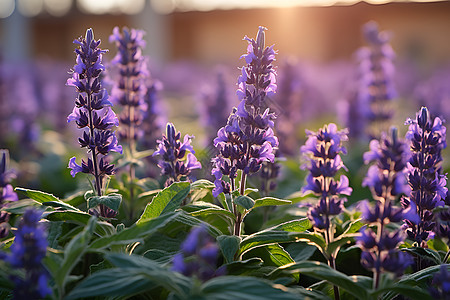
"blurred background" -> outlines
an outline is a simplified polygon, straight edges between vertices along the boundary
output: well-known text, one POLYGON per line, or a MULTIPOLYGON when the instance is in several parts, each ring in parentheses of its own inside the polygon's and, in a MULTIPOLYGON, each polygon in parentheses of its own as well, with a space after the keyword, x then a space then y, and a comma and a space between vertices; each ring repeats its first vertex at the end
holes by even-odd
MULTIPOLYGON (((255 37, 259 25, 267 27, 266 45, 274 45, 278 52, 277 64, 280 83, 285 82, 297 96, 298 115, 284 114, 290 118, 298 118, 293 133, 297 139, 290 145, 292 158, 298 154, 298 148, 304 140, 304 128, 309 127, 315 130, 325 122, 334 121, 346 127, 345 114, 342 108, 355 88, 357 63, 356 52, 366 44, 361 29, 370 20, 377 22, 380 30, 391 33, 390 43, 395 53, 395 82, 400 108, 395 121, 401 128, 407 116, 412 116, 425 104, 444 118, 450 119, 450 40, 450 1, 395 1, 377 0, 367 1, 345 0, 340 1, 322 0, 208 0, 0 0, 0 148, 10 148, 12 164, 19 172, 18 185, 40 188, 60 196, 77 186, 66 168, 68 158, 80 151, 76 143, 79 133, 73 124, 67 124, 66 118, 73 108, 75 90, 64 85, 75 60, 73 40, 84 35, 87 28, 93 28, 96 39, 102 39, 102 47, 110 50, 104 57, 105 64, 115 56, 116 48, 107 40, 115 26, 144 29, 147 45, 144 50, 152 77, 160 83, 159 98, 163 120, 173 122, 181 132, 195 135, 194 146, 199 149, 207 149, 217 129, 210 129, 205 122, 205 102, 213 96, 219 83, 226 89, 222 115, 228 115, 232 106, 238 105, 235 95, 238 68, 245 63, 238 58, 246 52, 247 42, 242 40, 244 36, 255 37), (218 84, 217 73, 222 74, 218 84)), ((272 104, 281 116, 285 106, 274 97, 272 104)))

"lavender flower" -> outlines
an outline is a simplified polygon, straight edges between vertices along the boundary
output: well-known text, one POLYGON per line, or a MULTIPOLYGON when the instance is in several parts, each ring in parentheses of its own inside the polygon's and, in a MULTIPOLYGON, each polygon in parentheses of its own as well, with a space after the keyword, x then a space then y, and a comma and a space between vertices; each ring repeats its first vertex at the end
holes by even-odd
POLYGON ((116 83, 113 88, 111 98, 114 103, 119 103, 123 109, 119 117, 122 126, 119 130, 119 139, 126 141, 133 153, 136 139, 142 136, 143 132, 139 127, 143 119, 143 112, 146 111, 147 107, 144 97, 146 93, 145 79, 149 75, 146 65, 145 58, 142 54, 142 50, 145 46, 145 42, 143 39, 144 31, 133 29, 123 28, 121 34, 118 27, 113 28, 113 34, 109 37, 109 41, 116 44, 118 51, 112 63, 118 65, 119 71, 119 78, 115 81, 116 83))
MULTIPOLYGON (((8 170, 9 156, 8 150, 2 149, 0 151, 0 209, 7 207, 9 202, 18 200, 18 196, 14 191, 12 185, 10 184, 11 180, 15 178, 15 174, 12 170, 8 170)), ((4 211, 0 211, 0 238, 3 238, 7 236, 9 232, 9 225, 8 223, 10 214, 4 211)))
POLYGON ((162 159, 158 164, 161 169, 161 174, 168 176, 164 186, 168 186, 174 182, 179 181, 184 177, 188 177, 192 170, 195 169, 201 168, 201 164, 197 160, 195 156, 195 152, 191 144, 191 140, 194 136, 185 135, 182 143, 181 140, 181 134, 172 123, 168 123, 166 129, 166 133, 161 140, 158 140, 158 148, 153 154, 153 156, 161 155, 162 159))
MULTIPOLYGON (((68 117, 68 122, 75 121, 79 129, 88 129, 83 131, 83 135, 78 140, 81 147, 86 147, 93 157, 88 159, 86 163, 83 159, 81 165, 76 164, 76 157, 72 157, 69 162, 69 167, 73 177, 79 172, 90 174, 94 175, 94 187, 98 196, 102 196, 103 182, 105 177, 115 173, 114 166, 108 163, 106 158, 107 154, 111 151, 122 153, 122 146, 119 145, 115 134, 111 129, 119 123, 115 114, 112 110, 107 91, 101 87, 100 76, 105 67, 102 64, 102 54, 107 51, 99 49, 100 40, 95 41, 92 29, 87 29, 85 38, 74 39, 74 43, 79 45, 79 49, 75 50, 77 56, 75 65, 73 71, 72 77, 67 80, 67 85, 74 86, 79 94, 75 102, 75 106, 72 113, 68 117)), ((100 210, 103 216, 110 216, 114 214, 110 209, 105 207, 101 203, 100 210)))
POLYGON ((442 159, 441 150, 446 147, 446 129, 440 118, 431 118, 427 108, 422 107, 415 120, 408 119, 405 124, 409 125, 409 129, 406 136, 411 142, 411 149, 412 155, 408 163, 408 181, 411 191, 409 198, 404 198, 402 201, 403 207, 415 207, 420 220, 405 220, 404 227, 409 238, 416 242, 419 247, 426 247, 426 240, 434 237, 435 225, 433 209, 439 206, 443 206, 448 190, 445 186, 446 184, 446 176, 442 175, 441 164, 442 159))
POLYGON ((73 177, 79 172, 91 174, 95 176, 95 185, 96 193, 101 197, 103 185, 103 180, 105 176, 114 174, 113 166, 107 162, 105 156, 111 151, 122 152, 122 147, 118 145, 115 133, 110 129, 114 126, 118 126, 118 120, 111 108, 111 102, 109 102, 106 90, 101 87, 100 75, 105 68, 102 64, 102 54, 107 51, 99 49, 100 40, 95 41, 92 29, 87 29, 85 38, 80 38, 73 42, 81 47, 75 50, 77 56, 72 77, 67 80, 67 85, 74 86, 79 94, 75 102, 75 106, 72 113, 68 117, 68 122, 75 121, 78 127, 82 129, 86 128, 82 136, 78 140, 81 147, 86 147, 93 156, 86 163, 83 159, 81 165, 77 165, 75 156, 70 159, 69 166, 73 177))
POLYGON ((409 149, 405 142, 397 138, 397 130, 393 127, 390 140, 384 132, 380 140, 373 139, 370 144, 370 150, 364 154, 365 164, 372 163, 363 182, 363 186, 370 187, 373 197, 376 201, 375 208, 370 208, 366 200, 361 206, 363 220, 368 224, 377 226, 377 233, 370 228, 363 227, 361 234, 357 239, 357 243, 362 249, 361 262, 364 267, 374 271, 374 288, 378 288, 381 271, 395 272, 399 276, 412 262, 411 256, 399 251, 397 247, 404 239, 403 231, 398 230, 389 232, 386 227, 389 223, 397 223, 406 218, 418 220, 415 210, 404 210, 393 205, 394 200, 402 193, 408 192, 405 174, 407 162, 409 158, 409 149))
POLYGON ((396 93, 393 82, 394 70, 393 60, 395 55, 389 43, 391 37, 388 32, 379 32, 378 25, 374 22, 370 22, 364 25, 363 30, 364 36, 369 46, 359 50, 358 54, 360 70, 359 69, 361 81, 359 92, 359 100, 365 108, 365 117, 369 122, 368 134, 372 137, 377 137, 382 131, 386 132, 389 121, 392 117, 393 113, 389 103, 392 100, 396 97, 396 93))
POLYGON ((174 256, 172 270, 181 273, 186 276, 192 277, 193 276, 203 281, 205 281, 218 276, 224 275, 224 269, 220 268, 218 270, 216 266, 219 253, 219 249, 213 238, 210 236, 205 228, 200 226, 193 228, 181 246, 181 252, 174 256))
POLYGON ((47 235, 43 224, 39 222, 42 212, 32 209, 28 209, 24 214, 16 232, 14 241, 10 248, 11 252, 9 255, 6 255, 6 260, 14 269, 24 269, 24 277, 11 276, 15 286, 13 294, 15 299, 41 299, 51 294, 51 290, 48 285, 48 275, 42 263, 42 259, 46 256, 47 244, 47 235))
POLYGON ((260 170, 263 161, 274 161, 274 148, 278 146, 278 140, 274 135, 273 129, 275 116, 268 109, 262 110, 266 96, 270 96, 276 91, 275 74, 272 63, 276 53, 272 47, 264 47, 265 33, 266 28, 260 26, 256 40, 245 37, 249 44, 246 54, 240 58, 245 58, 247 65, 242 68, 242 74, 238 79, 238 87, 237 94, 240 101, 238 108, 234 108, 228 119, 226 126, 219 129, 217 138, 213 142, 219 153, 213 160, 214 167, 212 173, 215 177, 215 187, 212 194, 216 197, 222 192, 227 193, 234 189, 234 180, 239 169, 243 172, 240 188, 240 195, 245 191, 245 180, 247 175, 255 173, 260 170), (223 181, 221 176, 229 176, 230 183, 223 181))
MULTIPOLYGON (((345 175, 341 175, 339 181, 333 179, 341 168, 345 168, 339 153, 346 153, 346 149, 342 145, 342 141, 347 141, 347 130, 338 131, 336 124, 330 123, 316 132, 306 131, 308 138, 304 146, 300 148, 301 153, 309 156, 309 163, 308 168, 310 172, 307 177, 307 185, 303 187, 302 192, 310 191, 321 198, 315 206, 310 208, 307 215, 313 224, 314 228, 324 232, 326 244, 330 244, 334 239, 334 231, 330 218, 341 213, 345 199, 340 197, 340 194, 351 195, 352 189, 349 185, 349 180, 345 175)), ((327 258, 329 266, 335 269, 335 256, 330 254, 327 258)), ((334 286, 334 291, 335 299, 339 299, 339 290, 337 286, 334 286)))
POLYGON ((303 187, 302 192, 310 191, 320 197, 318 204, 310 209, 308 213, 308 217, 313 223, 315 228, 327 232, 330 228, 330 217, 334 215, 338 215, 342 210, 344 199, 339 197, 340 194, 351 195, 352 189, 349 185, 349 180, 345 175, 341 175, 339 180, 335 180, 334 177, 340 169, 345 168, 339 153, 346 153, 346 149, 340 143, 347 140, 347 130, 338 131, 336 124, 330 123, 322 128, 317 132, 306 131, 308 138, 305 144, 300 150, 303 154, 308 155, 310 163, 308 167, 310 172, 307 178, 307 185, 303 187))

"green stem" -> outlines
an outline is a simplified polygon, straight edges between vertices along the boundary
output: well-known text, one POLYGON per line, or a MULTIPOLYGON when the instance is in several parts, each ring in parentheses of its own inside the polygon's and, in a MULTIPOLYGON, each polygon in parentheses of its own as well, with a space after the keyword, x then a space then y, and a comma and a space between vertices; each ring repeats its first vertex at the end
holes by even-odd
MULTIPOLYGON (((96 149, 94 146, 91 150, 93 162, 94 174, 95 180, 95 184, 98 196, 102 196, 101 183, 101 181, 98 168, 97 157, 96 149)), ((89 122, 89 126, 90 138, 91 142, 95 138, 94 133, 93 119, 91 105, 92 97, 91 93, 87 94, 88 102, 89 122)), ((88 79, 87 83, 88 81, 89 83, 89 77, 88 79)))

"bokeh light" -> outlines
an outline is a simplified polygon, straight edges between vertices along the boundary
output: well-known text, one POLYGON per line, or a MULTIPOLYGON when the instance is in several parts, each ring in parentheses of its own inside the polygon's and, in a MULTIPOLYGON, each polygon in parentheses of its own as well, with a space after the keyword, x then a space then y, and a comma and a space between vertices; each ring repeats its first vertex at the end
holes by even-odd
POLYGON ((11 15, 13 12, 15 8, 15 1, 13 0, 3 0, 1 1, 0 2, 0 18, 5 18, 11 15))
POLYGON ((52 15, 58 17, 64 16, 70 9, 72 5, 72 0, 44 0, 45 6, 46 11, 52 15))
POLYGON ((27 17, 31 17, 36 16, 40 13, 41 13, 44 7, 44 0, 17 0, 18 6, 18 8, 21 14, 27 17))

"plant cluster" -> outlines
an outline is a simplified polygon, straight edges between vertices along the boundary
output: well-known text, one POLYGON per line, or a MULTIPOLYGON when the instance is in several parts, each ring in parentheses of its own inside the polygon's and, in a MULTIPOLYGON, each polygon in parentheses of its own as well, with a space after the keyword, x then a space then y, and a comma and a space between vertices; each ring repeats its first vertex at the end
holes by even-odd
MULTIPOLYGON (((70 158, 67 172, 74 176, 82 172, 90 185, 81 186, 79 192, 60 198, 46 192, 24 187, 13 188, 15 176, 9 165, 8 150, 0 151, 0 296, 6 299, 368 299, 449 299, 450 214, 445 164, 446 130, 443 120, 423 106, 413 119, 406 120, 406 139, 401 138, 400 130, 393 126, 388 133, 380 127, 379 135, 361 149, 355 147, 348 130, 330 122, 315 131, 306 130, 303 145, 296 150, 282 147, 284 138, 277 138, 277 115, 270 107, 277 91, 276 51, 273 46, 266 46, 266 27, 259 26, 256 38, 245 37, 247 48, 237 81, 237 104, 226 119, 217 111, 225 97, 225 81, 219 76, 219 89, 205 110, 207 123, 218 132, 213 142, 215 152, 209 161, 197 157, 193 136, 186 133, 183 139, 173 123, 167 123, 165 133, 160 132, 155 113, 157 82, 151 78, 142 52, 144 31, 115 27, 109 40, 119 49, 110 65, 103 62, 104 51, 90 28, 85 36, 76 40, 76 63, 66 84, 76 88, 75 107, 67 119, 83 131, 77 143, 89 156, 78 164, 75 157, 70 158), (113 88, 111 103, 102 82, 106 68, 113 88), (211 171, 213 181, 197 177, 202 168, 211 171), (289 156, 298 149, 302 155, 303 166, 289 156), (121 111, 118 118, 113 111, 113 102, 121 111), (154 167, 161 169, 159 175, 148 171, 154 167), (358 185, 352 179, 359 176, 364 179, 358 185), (362 164, 355 167, 356 156, 362 164)), ((372 118, 392 122, 393 111, 383 105, 392 98, 389 38, 370 23, 365 32, 373 50, 364 57, 367 75, 364 79, 370 100, 365 109, 372 112, 372 118)), ((280 137, 295 133, 291 128, 283 128, 280 137)), ((294 87, 283 87, 286 98, 294 92, 294 87)))

